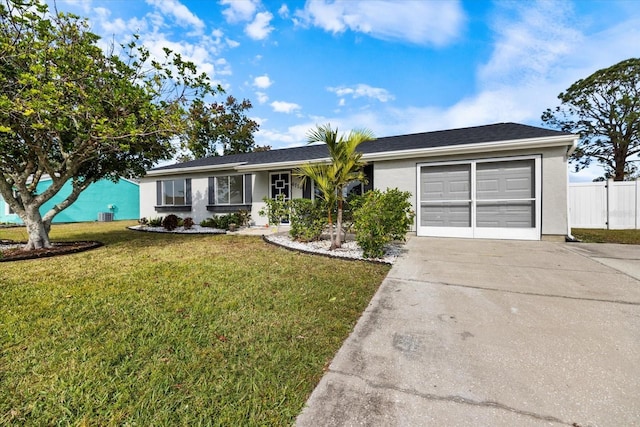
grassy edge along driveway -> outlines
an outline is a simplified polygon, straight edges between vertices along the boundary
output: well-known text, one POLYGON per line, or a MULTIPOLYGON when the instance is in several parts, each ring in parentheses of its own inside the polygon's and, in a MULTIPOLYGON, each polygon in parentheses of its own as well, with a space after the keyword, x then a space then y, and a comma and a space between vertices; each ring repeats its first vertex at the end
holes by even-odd
MULTIPOLYGON (((125 229, 126 222, 53 225, 52 240, 100 240, 106 246, 88 252, 37 260, 0 263, 0 425, 291 425, 323 373, 323 369, 343 342, 387 273, 387 266, 299 254, 266 244, 255 236, 175 235, 133 232, 125 229)), ((26 239, 24 228, 0 230, 0 239, 26 239)))

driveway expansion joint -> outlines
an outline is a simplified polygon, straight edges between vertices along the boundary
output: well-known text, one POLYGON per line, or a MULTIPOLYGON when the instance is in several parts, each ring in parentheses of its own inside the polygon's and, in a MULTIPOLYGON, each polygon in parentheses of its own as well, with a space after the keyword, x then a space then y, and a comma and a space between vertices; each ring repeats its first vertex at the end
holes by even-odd
POLYGON ((552 422, 569 426, 576 426, 576 422, 570 423, 549 415, 544 415, 511 407, 494 401, 478 401, 460 396, 454 395, 449 395, 445 396, 429 393, 420 392, 413 389, 398 387, 388 384, 374 382, 360 375, 342 371, 329 369, 328 373, 349 377, 356 378, 364 382, 371 388, 385 390, 391 390, 423 399, 442 402, 447 402, 484 408, 494 408, 542 421, 552 422))
POLYGON ((469 285, 452 283, 428 281, 413 279, 405 279, 394 277, 388 277, 389 280, 393 280, 399 282, 414 283, 418 283, 443 286, 464 288, 481 290, 497 292, 530 296, 565 299, 592 302, 600 302, 636 306, 640 306, 640 302, 628 301, 609 299, 590 298, 580 297, 576 297, 563 295, 516 291, 505 289, 469 285))

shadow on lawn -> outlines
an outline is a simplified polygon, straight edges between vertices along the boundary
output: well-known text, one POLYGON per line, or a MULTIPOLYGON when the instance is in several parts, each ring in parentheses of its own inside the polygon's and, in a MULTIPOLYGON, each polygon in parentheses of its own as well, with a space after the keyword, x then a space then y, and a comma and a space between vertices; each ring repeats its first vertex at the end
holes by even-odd
MULTIPOLYGON (((54 224, 50 234, 50 239, 54 246, 53 248, 26 252, 19 249, 13 249, 0 252, 0 261, 13 261, 43 258, 81 252, 103 246, 114 248, 125 246, 129 249, 142 249, 157 246, 165 246, 186 241, 199 241, 203 239, 219 239, 221 235, 185 234, 153 233, 142 233, 127 229, 128 224, 123 224, 121 228, 105 229, 97 226, 92 228, 92 223, 75 226, 71 224, 54 224)), ((26 230, 13 228, 9 236, 12 243, 25 244, 27 237, 26 230)))

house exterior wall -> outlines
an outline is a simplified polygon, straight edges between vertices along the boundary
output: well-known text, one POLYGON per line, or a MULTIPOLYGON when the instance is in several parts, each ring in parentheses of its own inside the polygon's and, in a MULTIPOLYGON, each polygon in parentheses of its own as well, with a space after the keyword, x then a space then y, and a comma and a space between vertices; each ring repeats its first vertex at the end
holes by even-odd
MULTIPOLYGON (((115 220, 139 219, 139 203, 140 191, 138 183, 122 179, 117 183, 107 180, 101 180, 92 184, 80 194, 75 202, 55 216, 52 222, 57 223, 96 221, 99 213, 108 212, 113 213, 115 220)), ((71 183, 67 182, 57 194, 40 208, 40 212, 44 214, 56 204, 62 202, 72 192, 71 183)), ((20 224, 23 222, 17 214, 9 214, 6 202, 0 196, 0 222, 20 224)), ((40 193, 51 185, 51 180, 43 180, 37 187, 36 192, 40 193)))
MULTIPOLYGON (((567 215, 567 191, 568 171, 566 163, 566 147, 557 147, 532 150, 505 151, 486 153, 468 154, 457 156, 438 156, 386 161, 375 161, 374 166, 374 187, 382 191, 388 188, 397 188, 403 191, 409 191, 412 195, 413 210, 417 210, 417 165, 421 163, 455 161, 478 159, 501 158, 516 156, 541 155, 542 162, 541 169, 542 190, 541 195, 541 233, 543 238, 556 238, 563 237, 569 234, 567 215)), ((413 231, 417 226, 414 221, 413 231)))
MULTIPOLYGON (((210 177, 230 175, 236 175, 240 172, 233 170, 221 170, 216 172, 202 173, 175 174, 164 176, 148 176, 141 179, 140 184, 140 192, 139 209, 141 217, 152 218, 174 214, 182 218, 190 217, 197 223, 214 215, 222 215, 207 210, 208 201, 209 181, 210 177), (191 178, 192 205, 190 211, 177 210, 173 211, 169 208, 164 208, 160 211, 156 210, 157 203, 156 196, 156 185, 157 180, 176 179, 186 179, 191 178)), ((270 172, 292 172, 288 170, 272 170, 274 171, 242 172, 251 175, 252 198, 251 207, 251 221, 258 226, 266 225, 268 221, 266 217, 258 215, 265 206, 263 198, 269 196, 270 172)), ((299 179, 291 175, 291 198, 302 198, 302 187, 299 179)))

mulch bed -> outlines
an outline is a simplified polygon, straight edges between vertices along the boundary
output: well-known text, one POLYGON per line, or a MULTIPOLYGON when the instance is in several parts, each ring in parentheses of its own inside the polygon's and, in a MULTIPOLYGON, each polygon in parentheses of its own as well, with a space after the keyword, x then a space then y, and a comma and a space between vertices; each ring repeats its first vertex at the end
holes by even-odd
POLYGON ((77 253, 97 248, 103 246, 103 243, 96 241, 57 242, 52 244, 52 248, 46 248, 27 251, 21 249, 27 242, 17 242, 1 241, 3 245, 15 244, 21 246, 17 248, 11 248, 0 251, 0 262, 4 262, 44 258, 49 257, 77 253))

